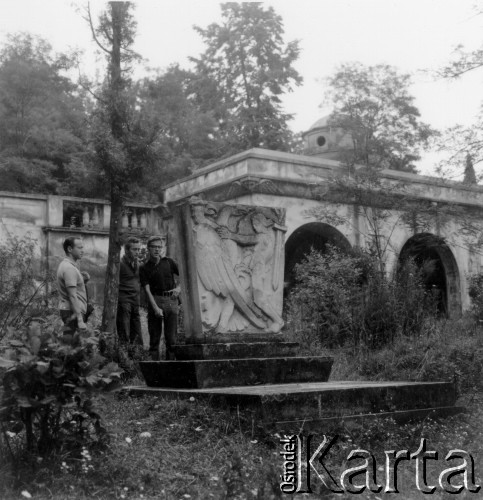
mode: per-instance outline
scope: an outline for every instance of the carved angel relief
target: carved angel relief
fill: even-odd
[[[202,322],[205,333],[218,333],[241,332],[249,333],[262,332],[278,333],[283,326],[282,313],[283,287],[283,234],[286,230],[283,211],[271,208],[211,203],[196,198],[190,201],[195,245],[195,255],[200,295]]]

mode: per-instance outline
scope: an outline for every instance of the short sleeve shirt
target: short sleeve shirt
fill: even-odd
[[[57,271],[57,280],[59,296],[59,310],[71,310],[71,307],[68,292],[68,287],[76,287],[76,295],[80,305],[81,312],[85,313],[87,309],[87,295],[84,280],[77,266],[69,259],[65,258],[60,264]]]

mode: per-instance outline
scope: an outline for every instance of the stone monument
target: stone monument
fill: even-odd
[[[185,344],[174,346],[177,362],[144,362],[140,364],[148,385],[171,387],[204,387],[316,381],[328,380],[332,361],[329,357],[295,357],[296,343],[285,341],[282,332],[285,213],[284,209],[256,206],[237,205],[205,201],[195,196],[170,207],[174,220],[178,264],[180,270],[181,298],[184,315]]]
[[[419,418],[434,414],[452,414],[460,410],[455,406],[456,392],[452,383],[380,382],[328,382],[333,360],[322,356],[296,356],[297,344],[284,341],[282,316],[285,213],[281,209],[256,206],[234,205],[207,201],[194,197],[170,207],[174,218],[177,253],[181,282],[186,335],[186,343],[174,347],[177,361],[148,361],[139,363],[148,387],[137,387],[130,390],[178,398],[199,397],[208,399],[211,403],[251,409],[253,421],[273,422],[277,430],[288,429],[293,433],[312,426],[317,430],[329,420],[345,418],[368,418],[389,414],[394,418]]]
[[[279,337],[282,328],[283,272],[284,210],[270,208],[207,202],[193,197],[188,203],[175,208],[176,238],[183,257],[180,261],[183,296],[185,307],[185,326],[187,343],[209,343],[263,340],[273,341]]]

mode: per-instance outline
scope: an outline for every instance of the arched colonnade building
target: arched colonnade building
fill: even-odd
[[[326,119],[321,119],[305,135],[306,154],[302,155],[257,149],[251,149],[198,170],[192,175],[167,186],[164,192],[164,202],[169,205],[191,196],[198,196],[208,201],[214,201],[284,208],[286,212],[285,259],[285,280],[291,281],[294,267],[312,247],[323,251],[329,243],[346,249],[350,247],[371,247],[374,238],[367,216],[370,207],[361,207],[352,199],[332,198],[330,187],[336,178],[347,173],[344,166],[334,159],[338,146],[348,139],[341,132],[328,128]],[[404,197],[406,203],[423,204],[429,211],[424,226],[405,222],[397,203],[387,210],[379,235],[385,242],[384,262],[387,273],[394,273],[400,260],[411,255],[419,264],[429,259],[434,263],[432,272],[427,278],[427,287],[437,287],[441,294],[440,309],[449,316],[455,317],[470,306],[468,291],[468,277],[481,271],[483,252],[483,240],[480,236],[483,230],[483,188],[410,173],[387,170],[381,172],[382,184],[397,196]],[[172,226],[168,217],[161,222],[168,235],[168,243],[172,248],[176,243],[169,236]],[[321,211],[333,214],[327,221],[316,214]]]

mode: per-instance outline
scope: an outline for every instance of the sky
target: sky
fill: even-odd
[[[305,131],[322,116],[329,114],[331,110],[324,103],[324,79],[331,75],[339,64],[350,62],[359,62],[368,65],[383,63],[396,66],[399,70],[413,75],[412,93],[423,120],[439,130],[458,124],[470,125],[483,101],[483,70],[470,73],[458,80],[435,79],[430,73],[448,62],[456,46],[462,43],[469,51],[483,46],[483,15],[474,15],[475,0],[275,0],[264,4],[272,6],[284,21],[285,41],[300,40],[301,54],[295,66],[304,79],[303,85],[286,95],[284,101],[285,111],[295,115],[290,127],[296,132]],[[135,12],[138,28],[135,49],[145,58],[147,66],[164,69],[175,62],[187,68],[190,56],[198,56],[203,50],[203,44],[198,34],[191,28],[195,25],[202,27],[221,20],[220,3],[212,0],[137,0]],[[63,0],[0,0],[0,45],[9,33],[24,31],[40,35],[48,40],[55,50],[82,49],[84,53],[81,66],[83,72],[93,74],[102,67],[96,55],[88,26],[81,13],[87,2]],[[422,173],[431,174],[438,155],[426,154],[419,166]],[[94,14],[106,4],[103,0],[91,1]]]

